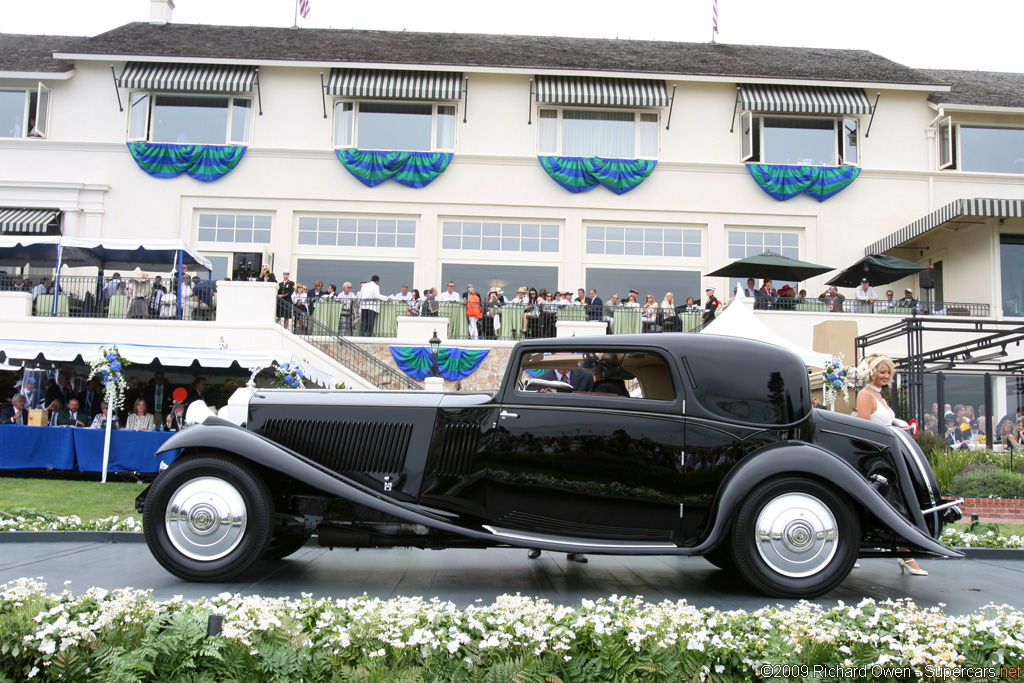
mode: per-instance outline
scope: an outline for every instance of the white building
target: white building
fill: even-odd
[[[523,284],[551,289],[595,288],[604,299],[630,289],[700,299],[707,283],[726,291],[734,283],[704,275],[736,259],[769,250],[842,269],[867,253],[884,252],[936,268],[931,300],[976,305],[996,318],[1024,314],[1024,74],[913,70],[866,51],[565,38],[182,25],[171,22],[171,2],[153,0],[154,23],[132,23],[88,39],[0,34],[0,213],[22,217],[3,223],[4,234],[36,229],[20,210],[48,210],[41,217],[66,236],[183,238],[215,262],[215,276],[239,276],[252,258],[290,269],[299,282],[355,283],[379,273],[384,292],[472,282],[479,289],[501,284],[507,293]],[[153,156],[180,161],[183,144],[200,144],[217,180],[154,177]],[[802,166],[808,191],[844,189],[821,202],[805,191],[780,202],[755,182],[754,162],[783,178]],[[808,347],[818,314],[764,314],[771,327]],[[387,177],[371,188],[357,177],[367,163]],[[813,297],[825,289],[826,274],[799,284]],[[890,285],[898,298],[908,286],[921,298],[916,276]],[[556,169],[593,189],[571,193]],[[890,323],[860,317],[861,331]]]

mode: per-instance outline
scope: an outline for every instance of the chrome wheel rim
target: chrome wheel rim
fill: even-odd
[[[756,544],[761,557],[770,568],[781,575],[798,578],[810,576],[819,572],[829,565],[837,552],[839,539],[836,519],[829,507],[813,496],[805,493],[791,493],[775,498],[765,506],[757,517]]]
[[[246,527],[247,513],[245,502],[239,491],[225,480],[213,477],[200,477],[186,482],[173,493],[166,508],[165,527],[169,539],[174,548],[187,557],[195,560],[210,561],[224,557],[235,549],[242,541]]]

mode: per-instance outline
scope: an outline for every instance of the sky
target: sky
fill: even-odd
[[[719,33],[715,40],[722,43],[868,50],[910,67],[923,68],[1024,72],[1024,57],[1019,32],[1024,19],[1024,0],[780,0],[718,0]],[[500,4],[491,0],[387,0],[375,2],[340,0],[310,0],[310,15],[297,19],[300,27],[569,36],[707,42],[712,38],[712,0],[591,0],[587,2],[520,1]],[[0,32],[61,35],[94,35],[132,21],[149,21],[150,0],[0,0]],[[232,25],[293,26],[296,0],[175,0],[172,22]]]

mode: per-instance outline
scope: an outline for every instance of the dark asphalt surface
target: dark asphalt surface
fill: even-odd
[[[754,610],[769,605],[792,605],[797,601],[766,598],[701,558],[590,556],[588,565],[568,562],[564,554],[544,553],[536,560],[528,559],[524,550],[506,549],[434,551],[402,548],[362,550],[338,549],[332,551],[309,544],[284,561],[260,562],[231,583],[184,583],[161,568],[141,542],[110,542],[110,534],[62,534],[47,542],[25,542],[4,533],[0,539],[0,584],[22,577],[44,579],[53,593],[62,591],[67,580],[73,593],[81,594],[91,587],[151,589],[158,600],[180,595],[188,600],[228,592],[276,597],[309,593],[319,597],[344,598],[366,594],[384,599],[399,596],[437,597],[463,607],[479,599],[488,604],[498,595],[518,593],[568,605],[611,595],[641,596],[649,602],[684,599],[697,607]],[[922,608],[943,605],[947,614],[971,613],[989,603],[1008,604],[1024,610],[1024,551],[973,551],[969,558],[920,560],[929,577],[901,575],[894,559],[864,559],[841,587],[815,601],[825,605],[854,604],[865,598],[909,598]]]

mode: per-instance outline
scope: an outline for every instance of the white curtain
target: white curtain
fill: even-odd
[[[635,127],[634,114],[630,112],[621,112],[564,110],[562,128],[563,140],[562,155],[569,156],[624,158],[635,159]]]
[[[454,106],[442,105],[437,106],[437,118],[436,149],[445,151],[454,150],[455,124],[455,120],[456,110]]]

